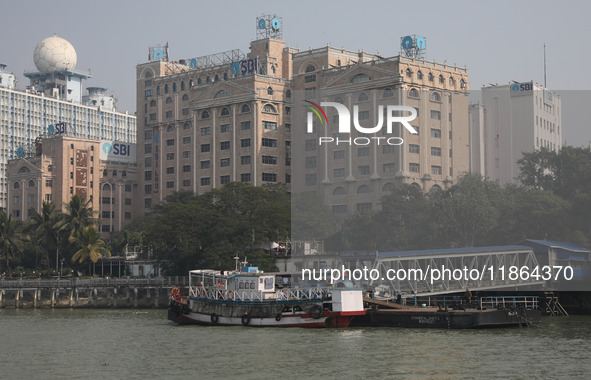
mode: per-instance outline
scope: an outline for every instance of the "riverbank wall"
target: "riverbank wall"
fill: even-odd
[[[188,287],[188,278],[184,276],[173,276],[171,277],[143,278],[96,278],[82,279],[78,278],[68,279],[34,279],[0,280],[0,308],[22,308],[26,309],[47,308],[167,308],[169,304],[169,297],[173,288],[178,287],[183,295]]]

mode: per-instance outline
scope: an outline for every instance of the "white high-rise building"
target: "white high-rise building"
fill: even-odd
[[[88,94],[83,96],[83,81],[91,77],[91,73],[76,70],[77,56],[73,46],[68,41],[56,36],[43,39],[34,50],[34,61],[38,71],[23,74],[31,81],[25,90],[17,89],[14,74],[6,72],[6,65],[0,65],[0,208],[7,209],[7,187],[6,171],[8,160],[20,157],[35,156],[35,141],[39,136],[56,134],[89,139],[117,141],[128,143],[135,143],[136,135],[136,116],[126,112],[118,112],[115,107],[115,97],[106,94],[105,89],[98,87],[87,87]]]
[[[482,88],[482,104],[470,105],[471,163],[471,171],[482,175],[503,185],[509,183],[517,183],[519,172],[517,161],[522,158],[522,152],[530,152],[544,147],[556,151],[562,147],[561,99],[559,95],[534,82],[511,83],[513,84],[491,86]]]

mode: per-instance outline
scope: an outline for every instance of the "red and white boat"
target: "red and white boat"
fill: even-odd
[[[347,327],[354,316],[364,315],[362,289],[340,288],[297,288],[275,289],[275,276],[271,274],[264,274],[255,267],[249,267],[242,270],[229,272],[209,270],[193,270],[189,272],[189,295],[183,298],[178,290],[173,290],[168,315],[169,319],[181,324],[226,325],[234,325],[272,327]]]

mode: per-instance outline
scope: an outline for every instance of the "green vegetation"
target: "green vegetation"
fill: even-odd
[[[88,203],[76,196],[65,206],[66,213],[57,212],[53,203],[44,203],[41,212],[23,223],[0,212],[0,263],[3,272],[9,273],[13,267],[51,275],[63,257],[67,265],[81,272],[87,271],[86,264],[113,253],[121,254],[126,245],[137,246],[164,265],[168,274],[184,275],[189,268],[233,269],[235,255],[268,272],[275,267],[274,259],[264,250],[271,242],[292,239],[324,239],[326,250],[380,250],[384,251],[514,244],[528,238],[567,241],[589,246],[591,235],[591,154],[588,149],[565,147],[558,153],[544,149],[526,154],[519,162],[522,186],[509,185],[504,187],[475,175],[466,174],[447,190],[427,193],[412,185],[400,185],[381,200],[381,210],[358,213],[339,223],[330,210],[311,194],[301,194],[291,199],[284,185],[267,185],[260,187],[235,182],[201,195],[185,192],[175,193],[113,238],[108,248],[95,228],[97,222]],[[291,223],[300,236],[291,236]]]

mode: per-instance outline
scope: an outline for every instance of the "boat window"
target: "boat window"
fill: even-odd
[[[251,282],[250,285],[250,289],[255,289],[255,285],[254,282]]]
[[[239,289],[244,289],[244,284],[245,283],[241,282],[239,284]]]

